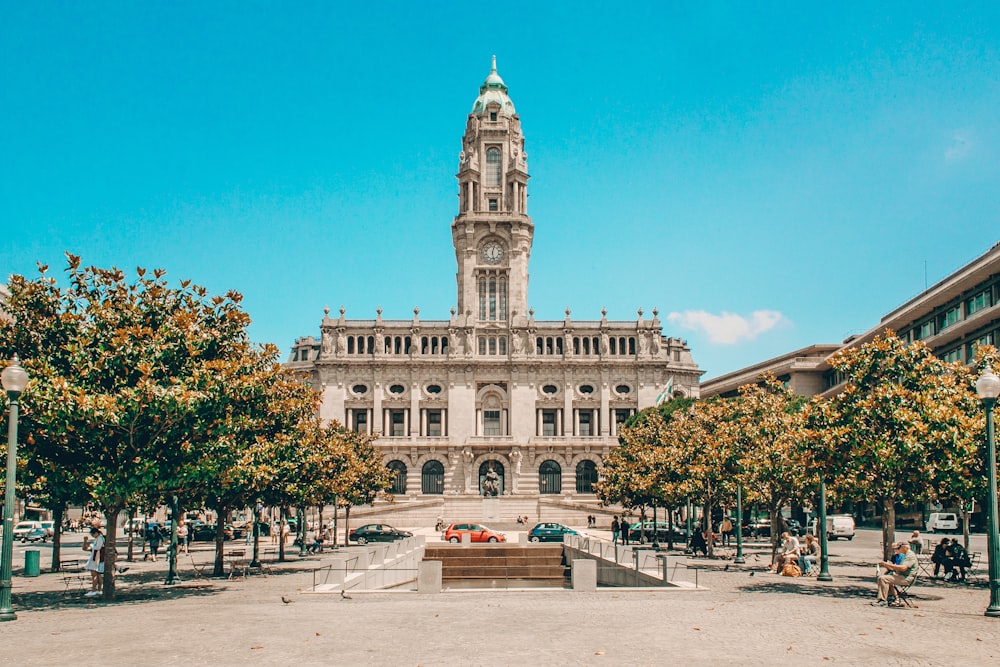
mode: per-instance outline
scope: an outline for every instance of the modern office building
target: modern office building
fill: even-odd
[[[376,436],[388,467],[396,472],[392,513],[406,511],[405,501],[425,505],[423,512],[470,519],[480,518],[454,504],[462,499],[482,500],[483,484],[490,469],[499,476],[499,520],[527,514],[541,519],[544,501],[567,503],[594,502],[593,489],[603,457],[616,445],[619,425],[638,410],[654,405],[669,383],[674,395],[698,397],[700,372],[685,341],[664,336],[656,308],[647,316],[640,307],[634,320],[608,320],[603,309],[600,319],[575,320],[568,308],[560,319],[538,319],[530,304],[527,284],[535,225],[528,213],[528,158],[520,118],[494,63],[467,117],[458,164],[458,211],[450,225],[457,266],[456,306],[446,318],[423,319],[417,307],[407,319],[385,319],[379,308],[374,319],[347,319],[345,308],[319,322],[319,337],[307,336],[296,340],[286,368],[305,375],[321,393],[321,417]]]
[[[924,342],[939,357],[947,361],[974,362],[975,347],[983,343],[996,345],[1000,332],[1000,242],[983,254],[882,317],[878,324],[859,336],[852,336],[840,344],[811,346],[707,381],[700,386],[702,397],[735,395],[739,386],[757,381],[763,372],[772,372],[798,394],[830,396],[838,392],[844,380],[827,363],[828,358],[838,350],[863,345],[888,330],[895,331],[903,340]]]

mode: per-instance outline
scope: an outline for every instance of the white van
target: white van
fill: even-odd
[[[926,524],[926,530],[932,532],[945,532],[949,531],[953,533],[957,532],[959,527],[958,519],[956,513],[931,513],[928,518]]]
[[[849,515],[831,515],[826,518],[827,539],[831,540],[841,538],[852,540],[855,534],[855,522],[853,516]],[[813,519],[811,523],[811,532],[817,536],[817,520]]]

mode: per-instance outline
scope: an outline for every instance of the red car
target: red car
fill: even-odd
[[[469,534],[473,543],[489,543],[506,542],[505,534],[494,531],[479,524],[471,523],[453,523],[446,528],[443,534],[443,540],[453,543],[461,543],[463,535]]]

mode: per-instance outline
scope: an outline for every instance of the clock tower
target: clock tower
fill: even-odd
[[[527,213],[527,159],[519,117],[497,70],[494,55],[491,69],[468,116],[459,159],[459,211],[451,226],[457,262],[458,315],[470,326],[501,329],[527,320],[528,263],[533,239],[533,224]]]

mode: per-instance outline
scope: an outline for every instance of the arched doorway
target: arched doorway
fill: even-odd
[[[483,461],[479,469],[479,485],[478,487],[480,495],[486,495],[484,485],[491,469],[497,476],[497,496],[504,495],[505,485],[505,469],[501,462],[494,460]]]
[[[387,468],[393,475],[392,485],[389,492],[396,495],[404,495],[406,492],[407,472],[405,464],[398,460],[393,460],[388,463]]]
[[[557,462],[550,460],[546,460],[539,466],[539,492],[542,494],[560,494],[562,489],[561,467]]]
[[[597,468],[595,462],[588,460],[581,460],[576,467],[576,489],[577,493],[586,494],[590,494],[594,493],[593,487],[598,480]]]
[[[423,494],[431,494],[440,495],[444,493],[444,467],[440,461],[432,460],[425,463],[422,468],[421,481],[421,489]]]

